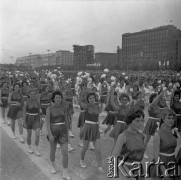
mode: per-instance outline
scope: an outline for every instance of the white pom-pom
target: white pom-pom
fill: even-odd
[[[115,82],[111,82],[111,86],[114,86],[116,83]]]
[[[113,76],[112,75],[110,79],[113,81],[115,81],[117,79]]]
[[[102,73],[101,78],[105,78],[106,76],[107,75],[103,74]]]
[[[58,69],[54,69],[55,73],[57,70]]]
[[[92,82],[92,78],[88,78],[88,82]]]
[[[57,75],[56,74],[52,74],[51,77],[51,79],[54,79],[52,80],[56,79]]]
[[[171,84],[170,82],[168,86],[173,86],[172,82]]]
[[[125,76],[125,73],[122,73],[123,76]]]
[[[164,91],[168,88],[165,87],[163,87],[163,91]]]
[[[82,76],[82,72],[78,72],[78,76]]]
[[[161,80],[159,80],[158,83],[161,84]]]
[[[108,69],[104,69],[104,72],[107,73],[110,71]]]
[[[180,73],[177,73],[177,76],[180,76]]]
[[[126,76],[125,79],[128,79],[128,76]]]

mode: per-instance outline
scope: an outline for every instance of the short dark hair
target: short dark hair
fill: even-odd
[[[90,96],[94,96],[96,100],[96,96],[94,92],[90,92],[92,93],[88,93],[87,97],[87,101],[89,104],[89,100],[88,100]]]
[[[124,97],[125,97],[129,100],[127,101],[130,101],[130,99],[127,93],[123,93],[119,96],[119,100],[120,100]]]
[[[174,94],[174,96],[178,95],[179,96],[179,100],[181,96],[180,91],[176,90]]]
[[[54,99],[56,95],[60,95],[63,100],[63,96],[62,92],[57,90],[58,91],[55,91],[53,92],[51,97],[51,101],[54,102]]]
[[[150,95],[149,99],[149,103],[152,103],[154,98],[157,96],[157,93],[154,93]]]
[[[20,87],[21,87],[19,83],[15,83],[13,86],[13,91],[16,85],[18,85],[20,89]]]
[[[134,107],[132,108],[128,111],[127,117],[126,115],[125,121],[127,124],[128,125],[132,123],[132,121],[136,119],[137,118],[141,117],[141,115],[144,119],[144,112],[140,109],[142,108]]]
[[[27,86],[28,84],[28,82],[26,81],[22,81],[21,85],[23,88],[23,84],[26,83]]]

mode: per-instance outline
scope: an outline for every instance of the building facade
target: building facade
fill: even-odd
[[[32,55],[28,56],[20,57],[16,59],[16,65],[31,66],[33,68],[44,66],[48,66],[63,65],[73,65],[73,53],[69,51],[57,51],[56,53],[40,54]]]
[[[98,52],[96,53],[95,54],[95,63],[101,63],[99,64],[103,65],[108,68],[113,67],[116,65],[117,65],[117,55],[118,54],[114,53]]]
[[[133,33],[127,33],[122,35],[122,46],[123,60],[120,62],[122,66],[126,69],[158,69],[159,67],[160,66],[166,69],[166,68],[170,69],[175,68],[181,63],[181,35],[180,31],[176,27],[172,25],[167,25],[169,26],[163,26],[156,28],[142,31]]]
[[[95,54],[94,51],[94,46],[92,45],[81,46],[79,45],[73,45],[74,55],[74,64],[76,68],[77,69],[85,67],[88,64],[93,64],[94,62],[95,57],[94,59]]]
[[[56,51],[56,55],[55,53],[56,59],[56,65],[65,65],[70,66],[74,65],[74,57],[73,52],[62,50],[58,51]]]

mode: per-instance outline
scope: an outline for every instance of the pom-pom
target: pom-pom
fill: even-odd
[[[104,72],[107,73],[110,71],[108,69],[104,69]]]
[[[101,78],[105,78],[106,76],[107,75],[103,74],[102,73]]]

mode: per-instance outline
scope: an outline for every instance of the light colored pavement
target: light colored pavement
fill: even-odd
[[[13,163],[18,166],[22,166],[20,162],[28,162],[32,164],[28,166],[23,165],[25,174],[18,175],[23,178],[24,177],[31,177],[32,180],[34,176],[37,177],[37,180],[41,179],[41,177],[46,180],[46,179],[53,180],[61,180],[62,174],[62,170],[61,153],[60,149],[57,149],[56,156],[56,162],[58,173],[53,176],[50,172],[49,147],[49,143],[46,137],[47,133],[44,125],[43,131],[43,135],[40,140],[40,145],[41,157],[37,157],[37,156],[33,154],[29,154],[27,151],[26,136],[26,131],[24,128],[24,135],[25,143],[23,144],[20,143],[18,138],[15,140],[11,138],[12,134],[10,127],[5,124],[1,124],[3,130],[5,135],[4,136],[2,132],[2,139],[1,148],[2,150],[7,148],[5,141],[13,142],[9,143],[11,151],[2,151],[1,156],[4,156],[4,152],[6,155],[5,156],[9,157],[8,163]],[[85,161],[87,165],[87,169],[82,169],[79,164],[81,147],[79,145],[79,129],[77,128],[77,124],[79,113],[79,108],[74,108],[75,111],[73,119],[73,133],[75,137],[70,139],[72,147],[76,150],[70,153],[69,154],[69,172],[73,180],[80,180],[84,179],[91,180],[100,180],[111,179],[107,177],[107,173],[104,174],[98,173],[97,168],[95,154],[93,150],[88,150],[85,157]],[[110,154],[113,144],[113,139],[107,135],[107,139],[104,141],[101,134],[101,139],[103,163],[103,167],[106,173],[107,171],[107,158]],[[13,170],[15,168],[10,166],[9,170],[3,169],[3,173],[13,179],[16,174]],[[147,147],[147,151],[151,158],[152,150],[153,150],[152,146],[153,142],[151,140]],[[16,158],[11,158],[11,153],[17,154]],[[22,152],[23,156],[17,156],[20,151]],[[16,124],[16,133],[18,136],[18,128]],[[104,120],[105,116],[100,118],[101,122]],[[105,130],[105,126],[101,124],[101,128]],[[32,144],[34,144],[34,133],[32,139]],[[26,169],[28,169],[28,172],[33,175],[26,174]],[[1,167],[5,167],[4,162]],[[2,160],[6,162],[6,159]],[[17,180],[22,180],[20,179],[14,179]],[[7,135],[7,139],[5,138]],[[3,180],[5,179],[0,178]]]
[[[18,146],[16,142],[14,142],[12,138],[9,137],[9,136],[4,129],[0,128],[1,132],[1,163],[0,167],[1,171],[1,175],[0,179],[3,180],[48,180],[48,176],[47,178],[43,172],[39,169],[37,165],[34,164],[22,149]]]

